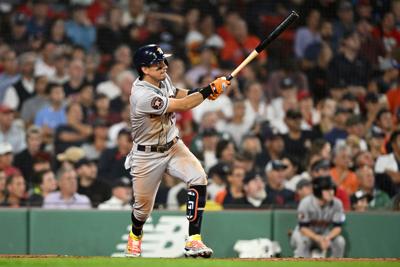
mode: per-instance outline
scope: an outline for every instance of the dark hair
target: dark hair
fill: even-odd
[[[51,94],[51,93],[54,88],[59,87],[63,88],[64,87],[60,84],[52,82],[51,82],[47,84],[46,90],[46,94],[49,94],[47,95]]]
[[[222,155],[222,153],[226,148],[230,144],[234,144],[231,140],[223,139],[222,139],[217,143],[216,150],[216,155],[217,159],[220,159]]]
[[[42,184],[43,180],[43,177],[48,173],[53,171],[50,169],[45,169],[47,170],[42,170],[38,172],[34,173],[32,180],[32,181],[34,185],[38,185]]]
[[[396,141],[397,138],[400,134],[400,130],[397,130],[393,132],[390,137],[389,143],[392,144]]]

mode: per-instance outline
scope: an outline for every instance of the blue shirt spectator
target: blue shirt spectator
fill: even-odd
[[[73,43],[79,45],[83,47],[88,51],[92,47],[96,40],[96,29],[91,23],[86,14],[86,11],[83,6],[76,6],[73,12],[73,20],[69,20],[65,25],[66,33]]]

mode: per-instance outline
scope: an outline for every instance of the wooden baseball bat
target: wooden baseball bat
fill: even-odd
[[[272,31],[264,40],[260,42],[256,48],[247,56],[239,66],[235,68],[233,72],[227,77],[227,81],[232,79],[247,65],[264,49],[268,45],[274,40],[285,30],[295,21],[299,18],[299,14],[294,11],[291,11],[291,13]]]

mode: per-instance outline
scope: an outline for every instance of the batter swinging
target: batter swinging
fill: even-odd
[[[168,64],[166,58],[171,55],[165,54],[158,45],[151,44],[138,49],[134,56],[134,63],[139,75],[138,79],[133,83],[130,99],[133,147],[125,162],[125,168],[130,168],[133,182],[134,202],[132,217],[132,225],[127,244],[125,256],[130,257],[138,257],[141,253],[141,242],[143,234],[143,225],[153,209],[156,194],[163,176],[165,172],[180,179],[188,184],[187,201],[187,217],[189,221],[189,236],[186,242],[184,255],[194,257],[210,257],[214,251],[203,243],[200,234],[203,211],[206,201],[206,193],[207,177],[200,163],[179,138],[179,133],[175,123],[175,112],[190,110],[200,104],[207,98],[215,100],[231,83],[222,77],[217,79],[207,86],[202,88],[188,90],[175,88],[167,74]]]

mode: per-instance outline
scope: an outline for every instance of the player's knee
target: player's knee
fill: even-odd
[[[204,185],[206,186],[208,182],[207,180],[207,176],[204,172],[204,175],[194,178],[188,181],[188,182],[191,186],[200,185]]]
[[[340,248],[344,248],[346,244],[346,242],[343,236],[340,235],[338,236],[333,240],[332,241],[332,242],[335,246]]]

